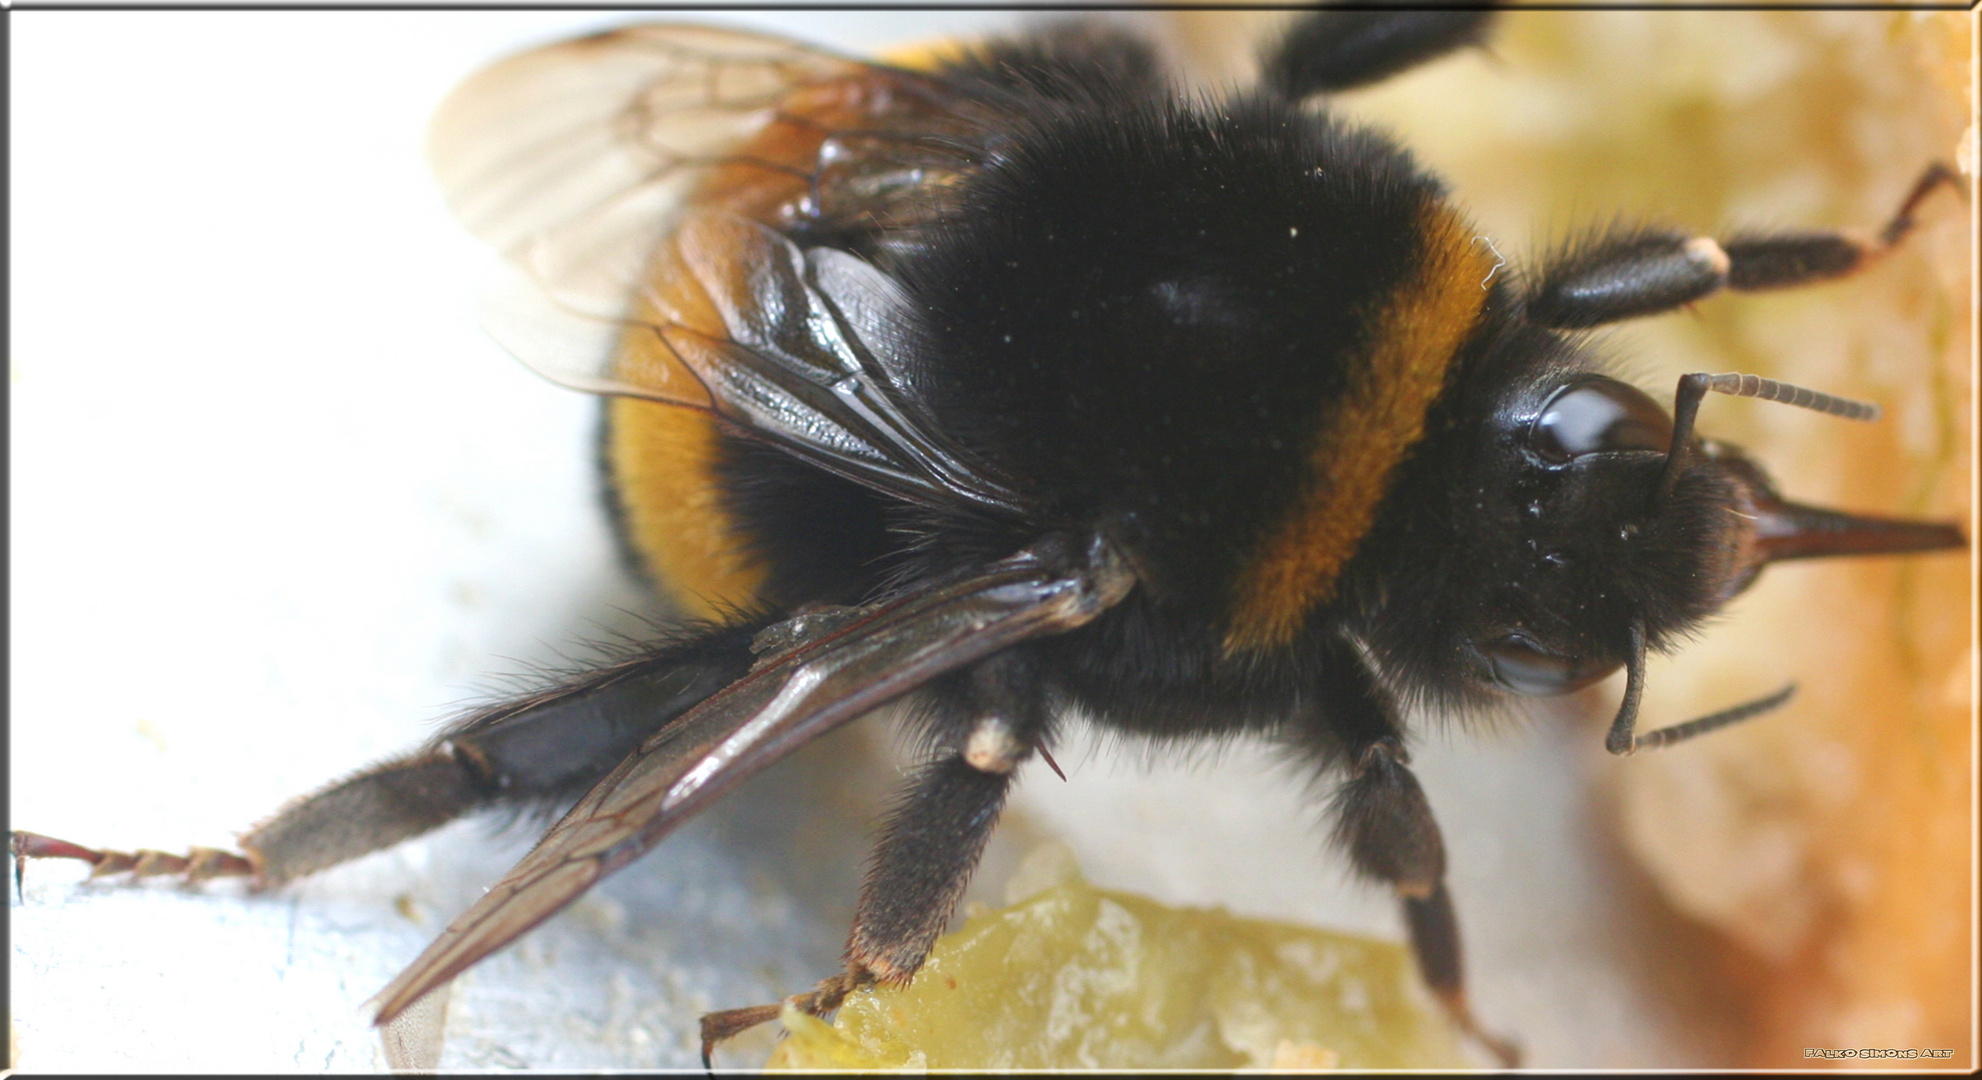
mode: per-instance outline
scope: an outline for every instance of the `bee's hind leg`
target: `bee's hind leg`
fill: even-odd
[[[620,762],[652,732],[747,672],[752,661],[751,641],[763,620],[703,629],[591,670],[569,675],[540,690],[477,711],[454,722],[422,748],[369,767],[288,804],[241,836],[240,854],[196,847],[184,856],[152,851],[123,852],[90,848],[31,833],[12,834],[17,886],[26,859],[55,857],[91,862],[93,878],[126,872],[135,876],[178,875],[191,883],[221,876],[248,876],[257,888],[277,885],[412,838],[469,813],[496,806],[548,806],[584,791]]]
[[[265,882],[288,880],[409,839],[471,812],[498,806],[551,806],[582,793],[622,761],[652,733],[747,672],[752,661],[751,641],[764,624],[760,620],[704,628],[587,671],[568,675],[541,690],[479,710],[454,722],[418,751],[378,764],[292,804],[242,836],[242,845],[260,864]]]
[[[1325,725],[1291,727],[1283,733],[1295,747],[1323,761],[1343,761],[1351,774],[1334,795],[1335,839],[1360,874],[1393,887],[1401,902],[1419,972],[1456,1027],[1491,1053],[1502,1067],[1518,1067],[1521,1055],[1517,1044],[1484,1028],[1473,1014],[1465,986],[1460,935],[1452,900],[1445,883],[1446,862],[1441,833],[1423,790],[1409,767],[1393,699],[1372,676],[1354,650],[1344,646],[1325,670],[1332,683],[1325,698],[1334,705]]]
[[[1047,740],[1049,715],[1033,665],[1022,653],[1007,652],[939,685],[927,711],[929,741],[936,752],[916,771],[892,807],[867,872],[845,954],[846,970],[789,1002],[813,1016],[831,1013],[851,992],[873,983],[906,984],[923,965],[960,899],[1002,809],[1018,766]],[[707,1014],[701,1022],[705,1066],[716,1044],[744,1030],[776,1018],[782,1005],[766,1005]]]
[[[1293,102],[1373,83],[1485,39],[1493,13],[1484,2],[1473,7],[1439,11],[1323,8],[1301,15],[1262,57],[1262,81],[1268,89]]]

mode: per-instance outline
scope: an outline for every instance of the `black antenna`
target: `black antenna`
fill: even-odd
[[[1653,731],[1634,740],[1634,749],[1653,749],[1674,744],[1773,710],[1788,702],[1799,688],[1792,682],[1774,693],[1697,719]]]
[[[1634,616],[1629,626],[1630,643],[1626,661],[1627,681],[1624,696],[1606,739],[1606,748],[1612,755],[1627,755],[1636,750],[1635,723],[1643,691],[1647,645],[1643,616]]]
[[[1606,739],[1606,748],[1612,755],[1628,755],[1642,749],[1654,749],[1675,744],[1771,711],[1785,704],[1796,693],[1797,685],[1792,683],[1769,695],[1689,721],[1652,731],[1640,737],[1634,731],[1643,691],[1647,646],[1643,617],[1638,615],[1629,623],[1630,643],[1626,661],[1627,681],[1624,697]]]
[[[1882,415],[1877,405],[1843,398],[1749,374],[1731,373],[1716,374],[1693,373],[1681,376],[1675,396],[1673,437],[1666,466],[1656,491],[1653,505],[1655,509],[1668,499],[1687,463],[1696,416],[1701,401],[1709,391],[1778,402],[1852,420],[1875,421]]]

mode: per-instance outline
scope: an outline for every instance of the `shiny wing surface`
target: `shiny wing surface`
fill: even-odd
[[[877,269],[844,251],[797,248],[780,229],[805,216],[844,220],[880,213],[898,224],[932,212],[949,180],[969,167],[972,128],[943,84],[907,72],[871,66],[758,35],[680,26],[638,26],[537,50],[498,63],[464,83],[436,114],[429,150],[450,204],[466,225],[506,257],[484,304],[483,323],[509,350],[545,376],[587,392],[640,397],[709,411],[822,467],[900,497],[1011,510],[1018,500],[999,480],[970,465],[917,415],[902,357],[909,323],[900,290]]]
[[[520,863],[464,914],[375,999],[379,1023],[386,1023],[481,959],[545,920],[607,875],[640,857],[676,827],[758,770],[820,735],[930,681],[1024,640],[1077,629],[1122,599],[1133,585],[1133,576],[1110,546],[1096,538],[1084,552],[1028,550],[973,576],[823,619],[823,628],[812,632],[800,619],[773,629],[782,640],[751,672],[658,732],[576,804]]]
[[[483,69],[456,88],[436,111],[428,135],[429,159],[451,208],[472,232],[537,278],[575,296],[592,294],[616,306],[701,172],[769,123],[794,88],[859,76],[868,66],[771,36],[712,28],[661,24],[627,27],[518,54]]]

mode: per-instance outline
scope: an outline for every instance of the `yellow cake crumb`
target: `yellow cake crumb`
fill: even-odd
[[[1142,897],[1096,888],[1073,871],[1064,856],[1028,859],[1033,875],[1043,861],[1066,875],[1012,906],[980,912],[938,943],[928,963],[908,987],[865,990],[850,996],[830,1025],[787,1007],[783,1018],[788,1034],[770,1060],[769,1069],[834,1068],[874,1070],[1137,1068],[1310,1070],[1328,1068],[1453,1068],[1469,1064],[1448,1024],[1424,995],[1405,946],[1324,930],[1234,915],[1221,909],[1172,908]]]

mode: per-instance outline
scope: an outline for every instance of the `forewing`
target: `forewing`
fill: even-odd
[[[768,123],[779,104],[795,88],[858,75],[867,65],[766,35],[696,26],[658,24],[631,26],[540,48],[499,61],[469,78],[446,98],[433,117],[427,146],[431,163],[451,208],[473,233],[566,294],[592,296],[616,307],[698,172]]]
[[[380,1025],[381,1045],[390,1068],[396,1073],[436,1071],[445,1045],[447,1005],[451,987],[444,986],[412,1002],[389,1022]]]
[[[722,157],[765,126],[792,88],[856,74],[863,65],[763,35],[691,26],[643,24],[552,45],[501,60],[464,81],[438,108],[429,130],[429,159],[450,207],[471,231],[503,255],[508,272],[492,271],[482,320],[500,342],[552,379],[597,392],[619,392],[605,368],[622,334],[629,299],[648,276],[651,259],[696,187]],[[670,362],[624,374],[643,377],[643,395],[703,408],[710,404],[694,376]]]
[[[899,289],[874,267],[843,251],[797,249],[780,230],[796,215],[843,221],[879,214],[897,225],[932,211],[947,180],[969,166],[972,124],[955,111],[962,105],[941,83],[911,73],[867,65],[759,35],[677,26],[640,26],[537,50],[503,61],[472,78],[442,104],[430,140],[435,169],[457,215],[508,260],[487,294],[482,321],[510,351],[552,379],[590,392],[639,397],[707,410],[841,475],[906,498],[1012,509],[1017,499],[997,479],[970,465],[917,415],[902,364],[909,318]]]
[[[984,508],[1011,510],[1020,498],[981,464],[969,464],[917,410],[900,338],[911,323],[905,295],[891,279],[855,256],[833,249],[801,250],[773,229],[734,214],[692,214],[672,233],[657,256],[661,283],[643,292],[635,306],[634,328],[613,358],[613,371],[601,381],[636,397],[666,362],[692,373],[720,416],[831,471],[916,502],[962,501]]]
[[[580,800],[514,869],[453,924],[377,998],[377,1022],[384,1023],[559,910],[609,873],[637,859],[673,829],[751,775],[801,745],[937,677],[1030,638],[1064,632],[1085,624],[1127,595],[1134,577],[1111,548],[1097,538],[1085,552],[1025,552],[975,575],[833,617],[822,632],[791,623],[782,628],[790,642],[769,653],[750,673],[659,731]]]

